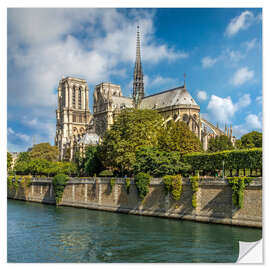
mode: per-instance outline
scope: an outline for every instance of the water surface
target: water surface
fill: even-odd
[[[67,207],[57,207],[50,205],[12,200],[8,200],[8,262],[130,262],[236,262],[238,255],[238,241],[257,241],[261,238],[262,230],[258,229],[212,224],[199,223],[190,221],[131,215]]]

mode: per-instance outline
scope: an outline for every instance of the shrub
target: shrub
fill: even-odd
[[[244,193],[245,187],[249,185],[249,184],[253,178],[249,177],[229,177],[228,179],[229,183],[232,187],[232,200],[234,205],[239,208],[242,208],[243,204],[244,197]]]
[[[130,182],[131,182],[129,178],[126,178],[125,181],[125,185],[127,193],[129,194],[130,186]]]
[[[165,186],[165,189],[167,193],[170,193],[174,200],[175,200],[179,201],[181,197],[182,189],[182,179],[181,175],[177,175],[171,176],[173,175],[168,175],[163,177],[163,182]]]
[[[214,153],[197,153],[187,154],[183,156],[183,161],[190,164],[192,167],[193,171],[198,170],[214,171],[218,169],[219,170],[223,169],[223,160],[225,165],[225,169],[233,170],[234,169],[238,170],[247,168],[254,169],[262,169],[262,148],[252,148],[254,149],[235,150],[218,152]]]
[[[117,181],[113,178],[111,178],[110,182],[111,190],[111,192],[113,188],[116,182]]]
[[[150,179],[150,175],[146,173],[140,172],[142,173],[138,173],[135,177],[135,182],[139,195],[139,196],[142,200],[149,192]]]
[[[198,190],[199,184],[199,177],[197,176],[192,176],[189,178],[192,186],[192,192],[193,190],[192,199],[192,205],[195,209],[197,206],[197,197],[196,195],[198,194],[196,194]]]
[[[100,172],[99,175],[101,177],[112,177],[113,176],[113,172],[109,170],[104,170]]]
[[[59,204],[61,200],[63,195],[64,189],[68,180],[68,176],[64,174],[58,174],[55,176],[54,177],[52,182],[54,189],[56,204],[56,205],[60,205]]]

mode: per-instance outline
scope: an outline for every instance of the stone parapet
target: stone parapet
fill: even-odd
[[[237,209],[232,202],[232,192],[231,187],[226,179],[218,178],[201,178],[199,184],[199,188],[197,192],[197,208],[192,207],[192,192],[191,184],[188,178],[183,178],[183,188],[180,200],[178,201],[173,200],[171,196],[166,194],[163,183],[161,178],[152,178],[150,184],[149,193],[142,202],[139,198],[138,193],[133,179],[131,177],[129,193],[127,193],[124,178],[115,178],[115,185],[111,187],[110,182],[110,178],[95,177],[91,178],[71,178],[68,182],[65,188],[62,200],[61,205],[124,213],[190,220],[201,222],[218,223],[231,225],[255,227],[262,228],[262,178],[255,178],[246,188],[244,192],[244,203],[242,209]],[[26,187],[19,186],[17,190],[13,189],[8,189],[8,198],[44,203],[55,204],[54,194],[52,182],[52,178],[34,178],[30,186]]]

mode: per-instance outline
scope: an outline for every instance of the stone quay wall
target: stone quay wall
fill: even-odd
[[[115,184],[112,189],[110,183],[110,178],[71,178],[65,188],[62,200],[61,205],[124,213],[171,218],[183,219],[204,222],[253,227],[262,227],[262,178],[254,179],[246,188],[244,192],[244,203],[242,209],[237,209],[232,202],[232,192],[231,187],[226,180],[218,179],[201,179],[199,183],[199,188],[196,194],[197,198],[197,206],[194,210],[192,206],[192,188],[188,179],[183,179],[183,187],[180,201],[176,201],[171,198],[170,194],[166,194],[162,179],[152,179],[150,184],[149,193],[142,202],[139,198],[138,193],[133,180],[131,182],[129,193],[126,190],[125,180],[120,178],[116,179]],[[21,187],[8,189],[8,198],[42,203],[55,204],[53,187],[51,178],[36,179],[34,178],[28,187]]]

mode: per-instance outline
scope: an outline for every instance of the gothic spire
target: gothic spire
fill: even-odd
[[[139,26],[137,26],[137,30],[136,49],[136,58],[134,70],[133,87],[133,100],[135,107],[139,107],[138,106],[144,96],[144,91],[143,72],[141,63],[140,44],[140,37]]]

